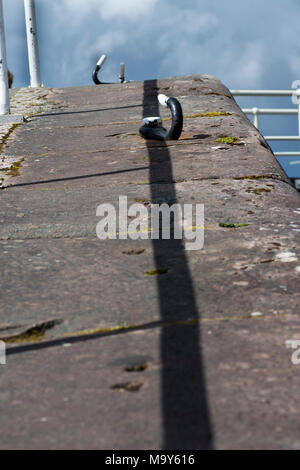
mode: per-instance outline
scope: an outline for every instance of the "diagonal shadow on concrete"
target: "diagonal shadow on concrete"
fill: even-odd
[[[143,105],[139,104],[135,104],[137,105],[132,105],[109,108],[93,109],[88,110],[72,111],[65,111],[49,113],[46,113],[34,115],[34,118],[38,118],[57,116],[63,115],[84,114],[89,113],[102,112],[118,110],[134,108],[140,107]]]
[[[206,393],[203,361],[201,352],[200,325],[196,322],[192,325],[182,325],[176,328],[170,327],[162,327],[161,338],[161,360],[162,364],[161,391],[164,434],[163,448],[168,450],[183,449],[211,449],[213,440]],[[177,319],[200,319],[196,303],[192,279],[190,273],[183,240],[164,240],[153,240],[153,253],[156,269],[168,270],[167,274],[157,276],[157,284],[161,319],[162,323]],[[175,187],[173,181],[171,157],[167,145],[162,142],[160,147],[159,156],[164,158],[164,162],[168,164],[168,184],[162,185],[155,184],[159,175],[159,165],[154,164],[158,153],[149,140],[147,144],[150,161],[150,176],[152,201],[162,199],[176,203],[177,199]],[[157,80],[144,81],[143,117],[152,116],[159,116],[159,110],[157,96]],[[176,253],[176,264],[174,265],[174,253]]]
[[[108,172],[92,174],[76,176],[72,176],[63,178],[50,179],[30,182],[21,183],[5,185],[0,189],[7,189],[11,188],[29,186],[63,182],[77,180],[107,176],[119,174],[144,170],[148,170],[148,167],[138,167],[138,168],[118,170]]]

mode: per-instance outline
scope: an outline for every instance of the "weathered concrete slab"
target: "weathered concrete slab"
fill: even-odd
[[[168,271],[162,276],[150,276],[145,273],[157,270],[150,241],[114,240],[101,241],[96,238],[68,238],[48,240],[43,233],[40,238],[33,240],[9,240],[1,243],[3,261],[2,270],[2,281],[5,288],[0,294],[1,323],[36,322],[53,317],[65,320],[64,324],[56,327],[56,334],[79,330],[147,324],[161,319],[160,300],[157,296],[157,277],[167,303],[164,319],[180,319],[197,317],[191,300],[184,292],[189,292],[190,280],[185,276],[186,266],[180,252],[176,251],[176,242],[158,249],[157,254],[160,260],[160,268]],[[186,253],[193,282],[193,297],[198,306],[202,318],[228,318],[233,316],[248,317],[254,312],[273,315],[292,313],[297,314],[300,300],[299,287],[299,246],[294,245],[292,231],[290,238],[273,231],[280,230],[269,225],[257,234],[253,228],[207,230],[205,234],[205,248],[200,251]],[[282,253],[293,253],[298,261],[290,263],[281,258]]]
[[[22,176],[14,179],[13,184],[33,181],[31,177],[38,175],[34,180],[49,180],[49,172],[55,170],[55,174],[63,178],[93,173],[95,167],[104,167],[116,160],[119,166],[124,165],[134,169],[134,164],[140,164],[140,158],[147,158],[144,152],[148,148],[138,135],[138,131],[143,113],[143,86],[137,82],[121,86],[91,87],[58,90],[57,94],[63,103],[68,102],[67,106],[59,112],[35,116],[29,125],[15,132],[15,141],[9,151],[15,155],[24,158]],[[172,156],[173,174],[175,181],[182,175],[189,179],[193,172],[199,178],[237,176],[251,176],[255,167],[255,175],[277,174],[284,179],[284,175],[271,153],[264,147],[265,143],[258,132],[243,115],[225,87],[215,79],[196,77],[189,80],[159,81],[161,92],[172,93],[180,98],[185,116],[184,132],[180,142],[167,144]],[[158,147],[153,163],[160,165],[159,173],[164,173],[163,164],[168,157],[157,142],[152,144]],[[239,137],[238,145],[221,145],[216,142],[217,138],[224,135]],[[157,112],[157,106],[147,103],[148,112]],[[74,107],[74,101],[83,105],[80,109]],[[168,111],[162,110],[162,116],[170,117]],[[153,93],[157,93],[159,87],[153,86]],[[117,159],[112,154],[119,148]],[[201,172],[198,164],[201,157]],[[135,100],[132,105],[132,96]]]
[[[96,225],[100,219],[96,217],[96,207],[103,202],[119,205],[119,196],[128,196],[128,205],[137,202],[145,204],[148,209],[148,216],[150,220],[150,205],[155,204],[176,202],[170,195],[171,185],[165,184],[150,185],[148,180],[142,180],[143,170],[138,170],[131,172],[125,170],[120,174],[110,172],[72,180],[74,184],[70,186],[68,181],[50,181],[44,184],[21,186],[17,188],[9,188],[1,192],[0,222],[0,239],[33,238],[45,237],[50,238],[96,236]],[[237,179],[218,179],[182,182],[174,185],[176,189],[176,199],[180,204],[197,202],[205,205],[205,219],[210,228],[219,229],[219,223],[245,223],[256,226],[259,235],[260,229],[273,223],[290,231],[296,238],[300,226],[298,205],[299,197],[293,188],[280,181],[275,181],[271,178],[261,180]],[[119,179],[131,179],[122,184]],[[231,235],[231,231],[226,230],[223,235]],[[154,198],[152,192],[153,188],[155,192]]]
[[[156,270],[153,256],[158,250],[169,272],[162,283],[172,314],[180,318],[187,314],[189,302],[181,290],[175,297],[172,293],[180,283],[188,260],[193,276],[195,296],[203,316],[248,316],[253,311],[276,312],[286,310],[293,312],[299,302],[297,262],[283,264],[276,255],[290,250],[298,261],[299,255],[296,241],[299,237],[299,195],[291,186],[258,132],[243,115],[226,88],[217,79],[207,76],[142,83],[137,82],[119,86],[71,88],[51,91],[51,99],[60,109],[31,117],[29,123],[16,129],[10,136],[4,150],[6,155],[21,159],[19,166],[5,182],[1,196],[0,227],[4,258],[11,261],[3,264],[3,314],[1,322],[17,322],[20,317],[28,322],[43,321],[48,315],[65,319],[57,332],[118,325],[139,324],[160,320],[159,299],[155,300],[157,280],[145,275],[146,271]],[[153,203],[201,203],[205,205],[205,247],[199,252],[173,254],[174,245],[154,247],[151,241],[115,241],[100,242],[96,237],[96,207],[103,202],[117,204],[120,195],[127,195],[129,204],[143,201],[147,207]],[[159,91],[180,97],[185,114],[184,133],[178,142],[146,144],[138,135],[138,128],[145,109],[157,113],[156,95]],[[219,135],[238,136],[238,145],[217,144]],[[125,256],[123,247],[130,252],[140,246],[143,251],[139,256]],[[249,224],[238,229],[220,228],[220,224]],[[286,266],[284,280],[278,287],[278,271]],[[285,286],[289,284],[289,302],[287,306]],[[249,291],[249,300],[244,308],[244,297]],[[264,294],[273,288],[272,296]],[[270,255],[271,247],[279,248]]]
[[[1,150],[2,182],[0,213],[0,337],[8,339],[8,363],[0,374],[0,407],[6,432],[0,448],[149,448],[299,448],[297,421],[298,398],[296,366],[292,365],[284,341],[297,338],[298,330],[300,259],[299,243],[300,223],[300,198],[279,166],[262,137],[243,114],[224,85],[211,76],[192,76],[108,86],[44,90],[37,104],[39,114],[28,116],[28,122],[6,133]],[[150,210],[151,204],[196,203],[205,205],[204,248],[188,252],[182,240],[99,240],[96,236],[96,207],[103,202],[117,205],[120,194],[128,197],[128,203],[141,202]],[[175,96],[182,102],[185,117],[182,138],[177,142],[160,143],[143,141],[137,134],[142,117],[159,113],[156,97],[158,91]],[[221,136],[238,138],[235,145],[216,142]],[[49,105],[40,113],[48,95]],[[168,111],[162,111],[162,118],[169,119]],[[131,361],[139,370],[130,370]]]
[[[5,368],[1,369],[0,382],[0,404],[2,425],[5,429],[0,444],[0,449],[162,449],[167,441],[172,443],[167,449],[265,449],[295,450],[300,448],[299,431],[299,394],[300,378],[297,367],[291,363],[292,350],[286,347],[286,340],[298,338],[300,325],[298,317],[273,319],[269,318],[175,325],[107,336],[66,339],[56,345],[32,345],[10,349]],[[195,339],[200,337],[205,371],[205,385],[201,371]],[[205,417],[205,404],[210,406],[210,418]]]
[[[123,133],[112,133],[111,128],[95,128],[87,133],[71,129],[67,132],[59,130],[62,135],[56,137],[54,142],[49,142],[48,130],[44,135],[38,130],[22,137],[27,141],[27,147],[20,138],[11,150],[15,159],[22,163],[22,175],[16,177],[7,184],[13,185],[35,183],[62,180],[71,184],[78,184],[78,179],[95,175],[100,177],[99,165],[104,173],[115,172],[121,172],[116,174],[115,183],[129,181],[122,177],[122,171],[126,170],[131,171],[145,167],[145,171],[141,176],[145,181],[145,175],[149,168],[149,159],[147,148],[136,134],[138,125]],[[165,152],[165,148],[153,143],[156,154],[154,164],[157,169],[157,174],[152,182],[170,180],[170,176],[176,182],[193,179],[228,178],[254,176],[267,178],[272,175],[276,178],[285,179],[272,154],[259,144],[256,136],[241,140],[241,145],[221,145],[216,142],[220,134],[216,133],[212,135],[197,135],[189,139],[184,133],[179,143],[169,143],[168,148],[172,155],[172,176],[168,169],[168,158]],[[37,151],[29,157],[31,145],[35,145]],[[76,140],[71,136],[74,131],[77,135]],[[63,143],[66,138],[68,142],[67,146]],[[65,153],[60,153],[63,146]]]

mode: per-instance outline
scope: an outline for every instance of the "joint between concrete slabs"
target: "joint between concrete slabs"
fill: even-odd
[[[5,340],[9,346],[9,354],[13,353],[24,352],[27,350],[45,348],[58,346],[68,342],[73,343],[89,340],[103,339],[104,338],[114,336],[128,334],[140,331],[146,331],[171,327],[178,327],[183,325],[188,326],[192,326],[202,324],[208,324],[225,323],[243,321],[258,321],[285,318],[287,318],[291,315],[282,313],[275,315],[267,314],[257,317],[250,315],[243,316],[239,315],[230,318],[228,317],[204,318],[201,319],[193,318],[185,320],[163,321],[155,321],[147,323],[132,325],[114,326],[102,329],[96,329],[82,330],[66,333],[57,337],[51,336],[32,342],[25,339],[18,343],[8,338]]]

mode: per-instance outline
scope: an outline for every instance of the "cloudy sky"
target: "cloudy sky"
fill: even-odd
[[[288,88],[293,80],[300,78],[299,29],[300,2],[296,0],[254,0],[250,2],[230,0],[134,0],[36,0],[42,74],[46,86],[65,86],[91,83],[91,69],[102,53],[107,53],[110,57],[105,66],[107,78],[116,79],[120,60],[126,62],[128,78],[139,79],[197,73],[210,73],[217,76],[230,87],[271,87]],[[3,0],[6,22],[8,61],[16,76],[16,86],[25,85],[28,81],[24,19],[23,0]]]
[[[103,79],[117,81],[120,62],[125,62],[127,79],[146,79],[200,73],[209,73],[217,76],[230,88],[290,88],[293,81],[300,78],[300,53],[299,36],[300,1],[294,0],[255,0],[247,1],[232,0],[101,0],[36,0],[42,81],[48,87],[92,84],[91,73],[95,64],[102,53],[107,53],[108,59],[103,70]],[[15,76],[15,87],[25,86],[30,83],[27,63],[23,0],[3,0],[5,20],[8,63]],[[273,134],[282,133],[282,129],[286,129],[288,134],[298,133],[296,125],[288,116],[277,120],[273,127]],[[270,102],[261,99],[255,105],[271,107]],[[279,101],[272,105],[290,107],[290,102]],[[265,125],[265,133],[269,133],[269,124],[273,118],[269,118]],[[241,104],[249,107],[250,101],[244,100]]]

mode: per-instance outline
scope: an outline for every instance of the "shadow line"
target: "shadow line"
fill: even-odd
[[[52,179],[37,181],[32,182],[20,183],[14,185],[4,186],[0,189],[7,189],[11,188],[28,186],[35,185],[40,185],[44,184],[62,182],[66,181],[79,180],[89,178],[105,176],[130,172],[133,172],[142,170],[146,170],[149,168],[147,167],[139,167],[137,168],[129,169],[112,171],[108,172],[94,174],[84,175],[69,177],[62,178]]]
[[[23,342],[18,343],[7,340],[6,356],[37,351],[57,347],[66,344],[74,344],[110,337],[129,334],[138,331],[144,331],[158,329],[162,327],[181,327],[180,322],[172,324],[159,321],[154,321],[145,324],[121,328],[116,330],[108,331],[90,332],[92,333],[79,332],[76,334],[71,333],[57,338],[52,338],[40,340],[37,342],[26,342],[26,337]]]
[[[90,113],[101,112],[117,110],[127,109],[140,107],[143,105],[139,104],[137,105],[132,105],[124,106],[109,108],[96,109],[90,110],[70,111],[64,111],[60,112],[48,113],[39,114],[32,116],[35,118],[46,117],[53,116],[68,115],[79,114]]]
[[[188,449],[211,449],[213,439],[206,393],[203,361],[201,352],[200,323],[196,321],[195,324],[187,325],[183,324],[179,327],[163,327],[161,334],[161,358],[162,364],[161,389],[163,421],[163,449],[171,450]],[[165,268],[169,270],[167,275],[157,276],[157,284],[160,308],[160,316],[162,323],[183,319],[199,319],[192,279],[190,273],[183,240],[172,239],[168,240],[152,240],[155,264],[157,270]],[[164,160],[167,165],[168,184],[155,184],[159,176],[160,169],[155,163],[157,149],[147,142],[150,165],[151,199],[155,200],[164,199],[176,204],[177,198],[173,178],[171,157],[166,143],[161,142],[159,156],[164,156]],[[157,80],[144,81],[143,117],[152,116],[159,116],[159,110],[157,96]]]

